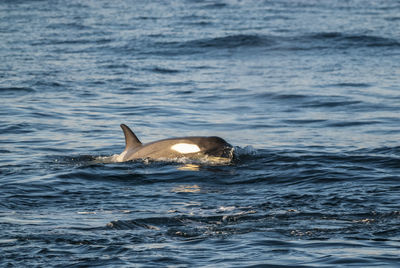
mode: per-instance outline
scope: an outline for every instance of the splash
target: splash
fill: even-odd
[[[131,161],[134,162],[138,161],[147,164],[154,162],[164,162],[171,163],[169,162],[185,164],[187,170],[190,169],[195,170],[198,165],[227,165],[232,164],[234,159],[236,155],[234,147],[227,153],[227,157],[218,157],[206,155],[200,155],[196,157],[190,156],[192,157],[181,156],[183,157],[169,158],[161,158],[155,159],[145,158]],[[124,162],[120,160],[122,155],[116,154],[109,156],[98,156],[91,162],[95,164],[101,163],[102,164],[117,163]],[[185,168],[181,169],[185,171]]]

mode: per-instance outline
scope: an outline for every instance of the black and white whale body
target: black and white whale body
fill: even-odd
[[[233,147],[220,137],[185,137],[165,139],[153,142],[142,144],[137,137],[127,125],[121,123],[121,127],[124,133],[126,145],[125,150],[114,158],[117,162],[121,162],[138,159],[165,160],[182,158],[195,159],[202,159],[206,158],[212,161],[225,162],[231,161],[233,157]]]

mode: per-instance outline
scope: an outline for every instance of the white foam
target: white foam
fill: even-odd
[[[118,154],[112,156],[110,160],[110,162],[123,162],[124,160],[125,155],[126,157],[127,151],[123,151],[122,153],[118,155]]]
[[[171,145],[171,149],[180,153],[185,154],[191,153],[195,153],[200,151],[200,149],[197,145],[193,144],[181,143],[179,143],[172,146]]]
[[[111,156],[102,156],[96,157],[93,163],[101,163],[105,164],[110,163],[123,162],[123,159],[124,155],[122,155],[123,153],[121,154],[115,154]]]

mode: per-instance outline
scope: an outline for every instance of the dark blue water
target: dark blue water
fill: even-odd
[[[400,5],[397,0],[379,1],[83,1],[21,1],[0,1],[0,265],[4,267],[80,267],[86,266],[125,267],[140,266],[153,267],[258,267],[263,264],[278,267],[398,267],[400,260]],[[108,163],[103,160],[122,151],[125,145],[119,123],[129,124],[143,142],[171,137],[191,135],[218,135],[236,146],[237,159],[230,165],[138,161],[122,163]]]

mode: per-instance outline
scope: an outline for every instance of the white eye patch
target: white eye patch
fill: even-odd
[[[200,151],[200,149],[197,145],[193,144],[181,143],[179,143],[172,146],[171,145],[171,149],[180,153],[185,154],[191,153],[195,153]]]

